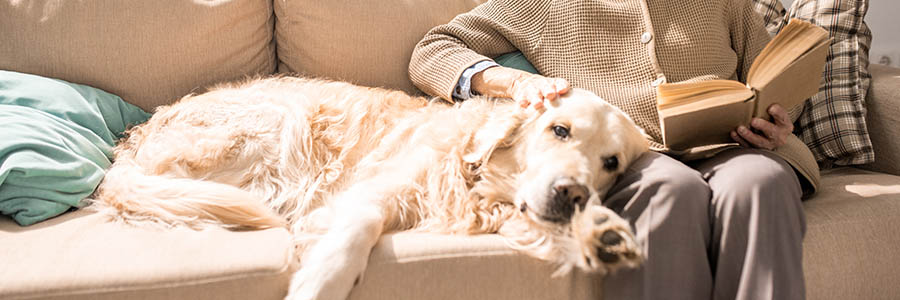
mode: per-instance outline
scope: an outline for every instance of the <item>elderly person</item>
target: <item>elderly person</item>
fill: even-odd
[[[647,134],[652,151],[634,162],[606,196],[603,203],[631,221],[647,259],[640,268],[610,274],[604,281],[605,299],[801,299],[805,297],[802,263],[802,239],[806,229],[801,202],[802,194],[814,192],[818,182],[818,169],[809,149],[792,133],[792,120],[784,108],[774,105],[768,108],[772,120],[754,119],[749,128],[741,126],[731,133],[735,144],[687,151],[664,148],[656,108],[656,86],[663,83],[717,79],[745,80],[752,62],[770,38],[749,0],[672,1],[500,0],[488,2],[430,31],[416,47],[410,63],[410,78],[423,91],[456,102],[477,95],[512,98],[524,105],[538,108],[574,87],[589,89],[628,113]],[[520,50],[543,76],[496,65],[490,57]]]

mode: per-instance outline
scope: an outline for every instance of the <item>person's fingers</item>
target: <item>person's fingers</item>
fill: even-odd
[[[538,101],[532,103],[532,105],[535,109],[539,110],[544,108],[544,105],[542,100],[538,100]]]
[[[778,147],[784,144],[788,136],[792,132],[793,128],[792,124],[788,123],[784,123],[784,119],[788,119],[786,112],[782,110],[780,111],[776,109],[774,112],[773,117],[777,123],[772,123],[759,118],[754,118],[751,122],[752,127],[763,133],[764,136],[769,139],[773,147],[772,148]],[[781,119],[781,121],[777,120]]]
[[[513,95],[513,98],[521,107],[526,108],[532,104],[532,100],[533,96],[531,95],[535,93],[533,87],[528,85],[524,82],[519,84],[517,89]]]
[[[570,89],[570,85],[567,80],[561,78],[558,78],[554,79],[554,85],[559,95],[563,95],[567,93]]]
[[[739,144],[744,147],[751,147],[751,145],[745,140],[738,135],[736,131],[732,130],[730,134],[732,139]]]
[[[541,92],[542,98],[551,101],[556,99],[558,93],[553,83],[553,81],[548,79],[549,80],[541,80],[539,84],[539,88]]]
[[[788,113],[781,105],[777,104],[773,104],[768,108],[768,112],[772,117],[776,125],[786,128],[789,131],[793,131],[793,124],[790,120],[790,117]]]
[[[772,150],[776,147],[768,138],[758,135],[750,130],[744,126],[739,126],[737,131],[740,137],[756,148],[760,148],[765,149]]]
[[[570,88],[569,83],[565,79],[559,78],[548,78],[546,83],[548,88],[550,92],[545,94],[545,100],[552,101],[559,98],[563,95],[568,92]]]
[[[531,86],[526,91],[526,97],[529,106],[534,106],[535,108],[539,108],[538,105],[542,102],[543,98],[540,91],[537,87]]]
[[[772,123],[759,118],[753,118],[750,123],[751,127],[763,133],[766,138],[771,139],[778,137],[779,133],[779,127]]]
[[[553,101],[569,91],[570,87],[569,83],[565,80],[560,78],[549,78],[538,75],[534,75],[518,80],[514,87],[513,99],[523,107],[533,106],[537,109],[542,109],[545,105],[544,100]]]

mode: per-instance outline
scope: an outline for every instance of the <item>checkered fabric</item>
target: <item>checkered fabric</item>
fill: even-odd
[[[781,2],[781,0],[752,0],[755,11],[761,16],[762,16],[767,30],[772,37],[779,32],[784,25],[784,18],[786,15],[786,11]]]
[[[790,17],[806,20],[823,27],[829,32],[833,40],[826,62],[823,82],[818,93],[805,104],[797,121],[795,134],[806,143],[822,166],[863,164],[874,162],[874,153],[865,123],[865,96],[869,85],[870,77],[867,71],[868,63],[868,52],[871,41],[871,33],[863,20],[868,8],[868,0],[847,1],[835,0],[798,0],[793,3],[790,12]]]
[[[860,83],[860,91],[865,102],[871,79],[871,75],[868,71],[869,61],[869,51],[871,47],[872,37],[872,33],[864,20],[863,20],[857,36],[860,48],[858,53],[859,57],[860,75],[859,81]]]

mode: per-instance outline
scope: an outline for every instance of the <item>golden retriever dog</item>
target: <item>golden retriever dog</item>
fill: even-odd
[[[159,108],[149,121],[130,130],[128,138],[116,146],[115,161],[98,190],[93,206],[119,220],[131,223],[152,223],[170,226],[252,228],[287,227],[295,238],[300,262],[289,289],[288,299],[344,299],[364,272],[370,252],[383,233],[410,230],[458,234],[499,233],[513,247],[539,259],[554,263],[562,273],[575,268],[596,273],[639,264],[642,256],[626,221],[599,203],[624,168],[647,150],[647,143],[637,126],[621,111],[587,90],[575,89],[541,109],[522,108],[508,99],[471,99],[454,105],[383,89],[359,87],[348,83],[290,77],[273,77],[220,86],[202,94],[186,96],[173,105]]]

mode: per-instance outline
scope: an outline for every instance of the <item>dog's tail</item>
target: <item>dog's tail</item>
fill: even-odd
[[[149,222],[170,225],[184,225],[194,228],[200,228],[207,225],[216,225],[232,228],[244,228],[253,229],[258,228],[285,227],[285,220],[264,204],[263,200],[246,191],[231,185],[210,181],[187,178],[181,178],[164,175],[150,175],[145,173],[141,167],[129,161],[116,163],[109,170],[99,188],[92,205],[97,209],[128,223]]]

